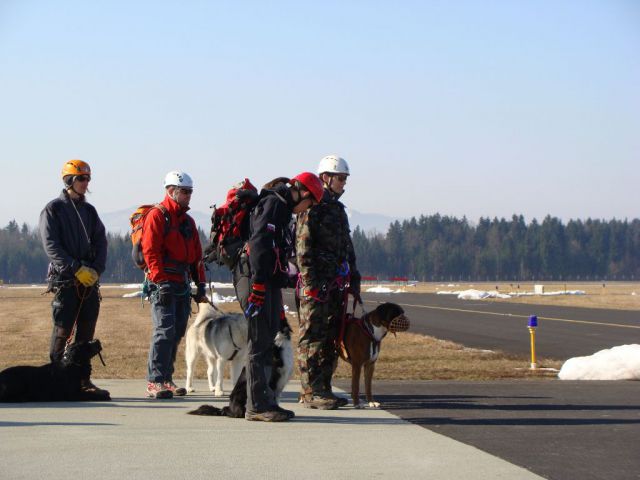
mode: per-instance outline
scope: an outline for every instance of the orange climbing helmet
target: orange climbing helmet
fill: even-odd
[[[73,159],[68,161],[63,165],[61,174],[62,178],[70,175],[74,176],[81,175],[91,175],[91,169],[88,163],[78,159]]]

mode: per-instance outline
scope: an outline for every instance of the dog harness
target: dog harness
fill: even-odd
[[[369,313],[366,312],[362,303],[359,303],[364,313],[360,318],[354,316],[357,302],[355,297],[353,301],[353,313],[347,313],[348,303],[348,291],[345,292],[344,310],[339,334],[336,340],[336,347],[341,357],[346,361],[350,361],[350,355],[344,343],[344,335],[348,324],[356,324],[370,340],[370,359],[376,358],[379,353],[381,342],[388,332],[386,328],[380,339],[376,337],[375,327],[383,327],[380,325],[374,325],[369,319]]]

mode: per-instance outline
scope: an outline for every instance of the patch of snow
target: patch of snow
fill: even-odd
[[[129,298],[142,297],[143,292],[141,291],[143,290],[140,290],[135,292],[124,294],[123,293],[122,298]],[[139,289],[139,284],[138,287]]]
[[[567,360],[562,366],[558,376],[562,380],[640,380],[640,344],[629,344],[602,350],[590,356],[576,357]]]
[[[494,354],[495,352],[493,350],[481,349],[472,348],[468,347],[464,347],[462,350],[466,352],[476,353],[485,354]]]
[[[386,287],[382,287],[378,286],[379,287],[372,287],[366,290],[367,292],[376,293],[392,293],[392,291],[390,288]]]
[[[542,294],[545,296],[566,295],[586,295],[586,292],[581,290],[568,290],[566,291],[562,291],[546,292]]]
[[[435,293],[439,295],[457,295],[459,299],[470,300],[475,300],[487,298],[500,298],[505,299],[513,297],[530,296],[536,296],[540,295],[545,296],[572,295],[586,295],[586,292],[581,290],[546,292],[541,294],[537,294],[533,292],[516,292],[502,293],[493,290],[489,291],[470,289],[465,291],[453,290],[440,290]]]
[[[571,295],[586,295],[586,292],[581,290],[562,290],[560,291],[546,292],[542,293],[528,292],[509,292],[509,295],[517,297],[526,296],[548,296]]]
[[[487,298],[511,298],[510,295],[500,293],[497,291],[484,291],[472,289],[458,292],[458,298],[468,300],[475,300]]]
[[[376,287],[372,287],[366,290],[366,292],[377,293],[402,293],[406,291],[404,287],[398,288],[394,290],[394,289],[388,287],[378,286]]]
[[[234,296],[223,296],[219,294],[220,293],[214,291],[212,295],[209,297],[213,304],[214,303],[231,303],[237,301],[237,298]]]

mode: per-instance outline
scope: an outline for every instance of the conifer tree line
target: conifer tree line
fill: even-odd
[[[7,284],[44,283],[46,279],[47,268],[49,261],[44,251],[40,235],[37,229],[30,229],[25,223],[20,228],[15,221],[11,221],[6,227],[0,230],[0,280]],[[128,234],[107,234],[108,248],[106,269],[100,279],[101,283],[141,283],[144,279],[144,273],[134,265],[131,255],[132,244]],[[230,281],[230,274],[226,268],[222,268],[215,265],[210,265],[208,274],[212,281]],[[198,229],[202,244],[206,246],[207,236],[202,230]]]
[[[513,215],[511,220],[482,218],[474,226],[466,219],[434,214],[391,224],[386,234],[367,235],[357,227],[352,234],[360,273],[381,279],[401,276],[421,281],[568,280],[640,280],[640,219],[626,220],[571,220],[565,225],[557,218],[548,216],[540,223],[535,219],[526,225],[523,215]]]
[[[482,218],[474,225],[467,220],[436,214],[393,223],[385,234],[367,234],[357,227],[353,232],[353,240],[361,275],[375,277],[381,280],[400,276],[421,281],[570,280],[640,280],[640,219],[626,220],[570,220],[566,225],[557,218],[548,216],[540,223],[534,219],[528,225],[522,216],[513,216],[511,220]],[[0,231],[0,282],[18,284],[44,282],[48,263],[38,231],[12,221]],[[107,268],[101,278],[101,283],[142,282],[143,274],[131,261],[131,241],[127,234],[108,234]],[[214,281],[231,281],[227,268],[210,265],[208,275]],[[207,243],[207,235],[199,228],[203,246]]]

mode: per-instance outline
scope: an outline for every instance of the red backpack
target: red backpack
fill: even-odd
[[[212,222],[209,243],[204,252],[204,262],[209,263],[214,262],[220,265],[226,265],[229,269],[233,268],[245,243],[248,239],[249,229],[249,214],[259,200],[258,189],[246,178],[241,182],[235,185],[227,192],[225,203],[219,207],[213,204]]]
[[[170,224],[170,218],[168,212],[164,205],[157,203],[159,204],[145,204],[138,207],[130,216],[129,220],[131,228],[130,235],[132,243],[132,258],[136,266],[141,269],[146,269],[146,263],[142,251],[141,243],[144,223],[148,213],[154,208],[157,208],[162,211],[165,218],[165,236],[168,231]]]

